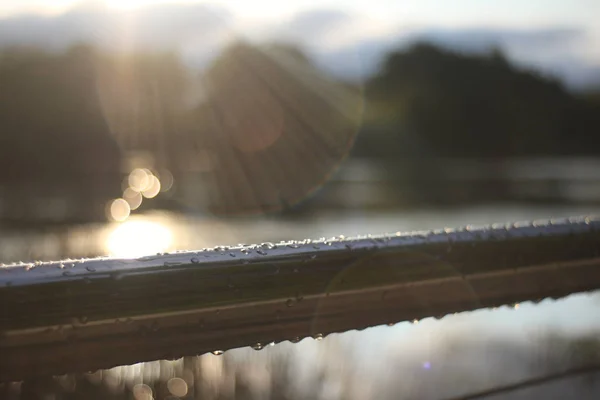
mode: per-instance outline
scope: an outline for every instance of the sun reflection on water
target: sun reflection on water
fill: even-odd
[[[170,250],[173,243],[173,234],[170,228],[165,225],[158,222],[146,220],[131,220],[115,226],[109,233],[105,244],[106,249],[110,256],[125,258],[131,258],[154,254]]]

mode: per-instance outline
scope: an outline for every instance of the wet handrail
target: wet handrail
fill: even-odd
[[[391,323],[551,297],[559,297],[600,288],[600,221],[593,218],[574,218],[566,220],[524,223],[352,238],[338,238],[207,249],[201,251],[161,254],[135,259],[99,259],[11,265],[0,267],[0,381],[17,380],[33,376],[92,370],[143,361],[177,357],[252,345],[258,347],[271,343]]]

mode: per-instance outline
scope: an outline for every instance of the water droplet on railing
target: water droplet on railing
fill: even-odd
[[[313,336],[313,338],[318,341],[324,340],[323,339],[323,334],[319,333],[318,333]]]
[[[90,272],[94,272],[97,270],[92,266],[88,266],[87,265],[86,270]]]
[[[61,274],[64,276],[71,276],[72,274],[72,272],[70,271],[65,271]]]
[[[191,262],[194,263],[199,263],[199,259],[195,257],[193,257],[192,259],[191,257]]]
[[[266,256],[267,254],[267,252],[263,250],[259,249],[255,251],[257,252],[257,253],[261,255]]]
[[[258,351],[263,349],[263,345],[259,342],[255,343],[255,344],[251,346],[254,350]]]
[[[292,307],[294,305],[294,301],[293,299],[290,299],[286,300],[286,306],[288,307]]]
[[[236,257],[236,254],[232,252],[231,252],[228,254],[232,257]]]
[[[413,321],[412,319],[412,323],[413,325],[417,325],[419,324],[419,320],[418,319],[414,319]]]
[[[162,264],[166,267],[177,266],[178,266],[182,264],[181,262],[173,261],[167,261]]]
[[[297,343],[301,341],[301,338],[299,337],[295,337],[289,340],[292,343]]]
[[[224,354],[224,351],[222,350],[215,350],[211,352],[212,354],[216,356],[220,356],[220,355]]]
[[[118,281],[122,279],[123,278],[123,274],[115,272],[116,273],[112,273],[111,276],[112,279]]]
[[[266,242],[261,244],[261,247],[265,249],[275,249],[277,246],[274,244],[270,242]]]

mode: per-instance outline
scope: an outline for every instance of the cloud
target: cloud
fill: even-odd
[[[580,29],[560,27],[530,30],[475,28],[456,29],[442,29],[433,27],[397,31],[394,35],[375,37],[359,40],[347,46],[329,51],[320,51],[316,49],[313,53],[320,64],[333,72],[349,79],[360,79],[375,73],[388,51],[405,49],[417,42],[429,42],[452,50],[474,54],[487,53],[493,48],[500,48],[512,62],[523,67],[535,69],[561,79],[570,87],[579,89],[593,82],[600,83],[600,61],[594,66],[582,56],[585,51],[587,33]]]
[[[309,47],[315,49],[331,49],[338,48],[354,41],[367,33],[366,26],[368,22],[366,18],[336,10],[323,9],[302,12],[292,16],[290,19],[277,23],[272,24],[266,28],[263,37],[270,38],[275,38],[280,41],[297,43],[305,47]]]
[[[162,47],[175,47],[193,41],[208,41],[216,34],[228,31],[233,23],[232,14],[222,8],[202,5],[182,5],[174,6],[167,3],[143,8],[122,19],[121,24],[128,29],[132,29],[134,37],[143,45],[152,45]]]
[[[506,53],[509,59],[521,65],[538,69],[562,78],[568,85],[578,88],[600,80],[600,61],[585,60],[586,46],[591,46],[586,32],[578,28],[560,27],[527,30],[491,28],[442,29],[436,26],[407,29],[383,25],[364,16],[331,9],[312,10],[299,13],[285,21],[277,20],[266,21],[257,29],[256,25],[248,28],[241,17],[220,6],[203,4],[178,4],[168,3],[143,7],[137,10],[127,12],[112,10],[98,4],[88,3],[58,16],[24,15],[0,19],[0,46],[19,45],[35,45],[50,49],[61,49],[78,42],[89,42],[115,49],[174,49],[180,51],[190,66],[202,67],[218,54],[221,47],[230,40],[241,37],[294,42],[304,47],[317,63],[334,73],[349,79],[360,79],[374,73],[387,52],[394,49],[402,49],[417,41],[428,41],[454,50],[475,53],[488,51],[492,47],[499,47]],[[260,29],[260,35],[253,34]]]
[[[285,25],[287,32],[293,36],[300,37],[317,39],[326,35],[339,28],[352,22],[352,15],[336,10],[312,10],[314,11],[303,12],[296,15],[289,21]]]
[[[19,45],[34,45],[52,49],[60,49],[78,42],[85,42],[97,44],[111,48],[120,48],[124,46],[146,49],[176,48],[197,40],[208,42],[219,33],[227,30],[232,18],[231,13],[219,7],[200,4],[158,4],[127,12],[111,10],[105,7],[93,6],[78,7],[58,16],[23,15],[0,20],[0,46]]]
[[[570,28],[559,27],[555,28],[551,28],[528,30],[504,29],[474,28],[447,30],[449,29],[427,29],[417,33],[417,35],[425,39],[452,47],[459,48],[471,51],[481,51],[489,49],[490,45],[496,45],[516,49],[532,50],[550,47],[571,45],[574,41],[580,40],[586,34],[582,30],[575,28]]]

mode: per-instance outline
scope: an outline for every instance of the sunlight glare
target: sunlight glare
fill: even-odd
[[[109,8],[113,9],[126,10],[136,9],[141,7],[159,3],[165,3],[165,1],[149,0],[105,0],[105,5]]]
[[[171,230],[165,225],[155,222],[140,220],[131,220],[115,227],[113,231],[109,233],[106,244],[107,251],[111,256],[125,258],[134,258],[158,253],[168,251],[173,241],[173,236]]]

